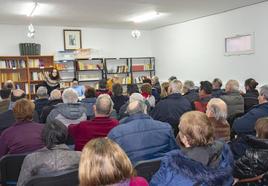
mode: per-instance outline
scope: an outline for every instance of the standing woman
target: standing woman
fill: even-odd
[[[48,90],[48,91],[49,96],[51,92],[55,89],[61,88],[60,87],[60,78],[59,73],[57,69],[53,69],[53,71],[51,73],[47,72],[44,73],[45,81],[45,86],[46,86]]]

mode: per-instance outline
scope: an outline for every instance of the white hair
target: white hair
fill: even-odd
[[[112,112],[114,104],[111,98],[108,94],[103,94],[99,95],[96,101],[96,112],[99,114],[108,115]]]
[[[62,99],[61,98],[61,91],[57,89],[54,89],[50,94],[50,100]]]
[[[65,89],[62,95],[63,102],[66,103],[77,103],[78,101],[78,93],[72,88],[68,88],[66,89]]]
[[[268,85],[263,85],[260,89],[260,95],[265,97],[266,100],[268,100]]]
[[[176,93],[181,93],[182,89],[182,82],[178,80],[174,79],[176,80],[171,81],[169,85],[171,93],[173,94]]]
[[[37,92],[36,93],[38,98],[41,98],[48,97],[48,91],[46,87],[42,86],[40,86],[37,90]]]
[[[225,121],[227,118],[227,106],[226,104],[222,99],[218,98],[213,98],[208,102],[207,109],[210,110],[212,112],[216,120],[221,121]]]
[[[133,93],[129,98],[129,103],[136,101],[144,101],[144,97],[139,93]]]

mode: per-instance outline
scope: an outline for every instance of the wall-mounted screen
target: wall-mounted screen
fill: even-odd
[[[225,38],[225,54],[228,55],[235,55],[250,54],[254,53],[254,38],[253,34],[248,34],[246,35],[239,35],[231,37]]]

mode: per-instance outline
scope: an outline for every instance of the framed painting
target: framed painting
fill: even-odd
[[[64,50],[72,50],[81,49],[82,47],[81,30],[63,30],[64,38]]]

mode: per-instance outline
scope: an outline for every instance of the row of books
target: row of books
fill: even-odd
[[[8,80],[11,80],[17,82],[15,81],[19,82],[17,81],[23,81],[21,77],[21,74],[19,73],[2,73],[0,74],[1,80],[1,82],[4,82]]]
[[[0,69],[15,68],[25,68],[26,66],[26,64],[24,60],[1,60],[0,63]]]
[[[108,69],[108,73],[123,73],[128,72],[128,66],[124,65],[120,65],[122,66],[115,66]]]
[[[41,81],[45,80],[44,74],[41,72],[32,72],[32,80],[37,81]]]
[[[153,70],[153,65],[151,64],[134,64],[136,65],[132,65],[132,71],[135,71],[133,72],[138,71]]]
[[[91,61],[78,61],[78,66],[79,70],[101,70],[103,69],[103,65],[101,64],[94,64],[90,63],[92,64],[88,63]]]
[[[134,77],[134,82],[132,83],[143,83],[143,80],[147,78],[146,76],[139,76],[135,78]]]
[[[126,78],[122,78],[122,80],[121,84],[131,84],[131,77],[124,77]]]
[[[43,61],[38,59],[29,59],[28,64],[29,68],[38,68],[46,66],[45,65]]]
[[[59,71],[62,70],[71,70],[69,71],[74,70],[74,67],[73,62],[65,62],[63,63],[59,63],[55,64],[55,65],[58,71],[59,69]]]

